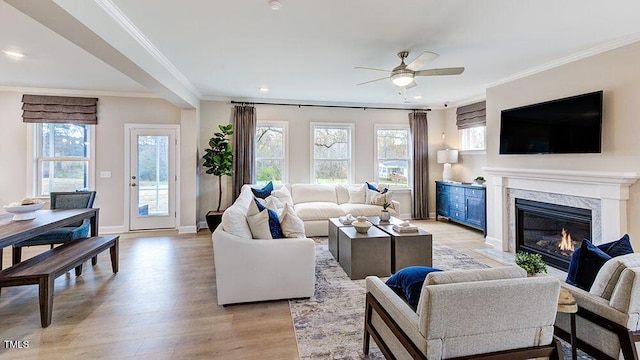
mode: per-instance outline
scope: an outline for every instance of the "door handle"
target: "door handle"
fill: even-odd
[[[130,184],[132,187],[136,187],[138,185],[136,183],[132,183]]]

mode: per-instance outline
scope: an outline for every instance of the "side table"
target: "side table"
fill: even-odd
[[[577,359],[577,347],[576,324],[576,315],[578,308],[576,301],[572,294],[568,290],[561,288],[558,301],[557,311],[562,313],[566,313],[570,314],[571,348],[572,355],[572,359]]]

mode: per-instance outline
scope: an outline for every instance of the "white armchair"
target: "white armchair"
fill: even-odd
[[[525,271],[516,266],[488,269],[451,271],[430,273],[425,281],[416,312],[378,277],[366,277],[367,288],[363,353],[368,354],[370,337],[374,339],[387,359],[422,359],[481,358],[500,354],[505,359],[524,359],[538,357],[562,358],[558,340],[553,339],[553,328],[560,288],[560,281],[551,277],[537,277],[527,278]]]
[[[611,258],[599,271],[589,292],[567,284],[561,286],[571,292],[577,302],[578,308],[576,315],[576,332],[578,343],[578,348],[598,359],[638,359],[640,347],[640,254],[635,253]],[[570,315],[559,313],[556,319],[556,335],[568,341],[570,337]]]

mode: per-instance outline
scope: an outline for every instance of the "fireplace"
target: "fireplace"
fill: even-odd
[[[543,259],[547,264],[565,271],[568,269],[570,259],[574,249],[579,248],[583,238],[592,239],[592,217],[591,210],[561,205],[516,198],[515,202],[516,214],[516,251],[523,251],[542,255]]]

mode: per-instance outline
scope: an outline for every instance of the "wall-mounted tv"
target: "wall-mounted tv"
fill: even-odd
[[[601,153],[602,105],[603,91],[596,92],[515,108],[501,111],[500,146],[500,154],[550,154]]]

